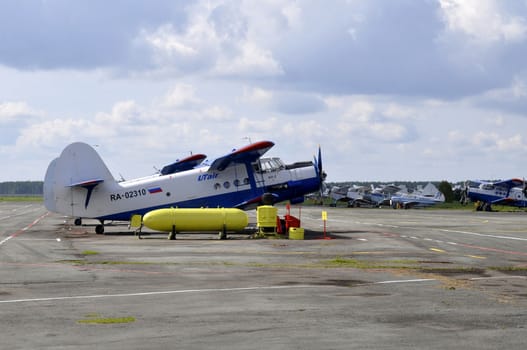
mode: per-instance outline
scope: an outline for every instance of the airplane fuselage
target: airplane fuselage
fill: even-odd
[[[483,183],[476,187],[468,187],[467,191],[467,195],[471,200],[475,202],[479,201],[484,203],[495,204],[493,203],[521,207],[527,207],[527,198],[520,187],[514,187],[509,189],[505,187],[497,186],[490,184]]]
[[[89,201],[86,206],[87,189],[80,187],[63,187],[62,191],[56,188],[55,193],[57,206],[64,202],[63,208],[58,208],[59,212],[63,212],[74,217],[95,218],[101,220],[129,220],[132,214],[144,214],[152,210],[165,207],[212,207],[233,207],[238,206],[249,198],[256,198],[267,192],[273,192],[276,202],[297,197],[301,198],[305,194],[316,191],[320,185],[314,165],[304,166],[292,169],[280,168],[271,168],[264,171],[256,171],[253,164],[238,164],[221,171],[209,171],[209,167],[203,167],[167,175],[156,175],[124,182],[103,182],[94,188]],[[62,196],[64,201],[58,200]]]

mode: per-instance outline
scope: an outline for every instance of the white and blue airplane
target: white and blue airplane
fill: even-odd
[[[466,204],[469,199],[478,204],[476,208],[477,211],[492,211],[492,205],[502,205],[518,207],[527,207],[527,185],[524,180],[517,178],[512,178],[501,181],[476,181],[474,180],[466,182],[462,194],[461,202]]]
[[[314,161],[300,162],[287,165],[279,158],[260,158],[275,144],[270,141],[260,141],[243,147],[215,160],[208,166],[201,163],[207,156],[200,154],[191,156],[162,168],[160,173],[146,177],[120,182],[116,181],[96,151],[89,145],[79,142],[70,144],[62,151],[61,155],[49,164],[44,180],[44,206],[50,211],[73,217],[77,226],[82,224],[82,218],[96,219],[100,221],[95,230],[99,234],[104,234],[104,222],[112,220],[129,221],[134,214],[143,215],[153,210],[164,208],[237,208],[245,210],[253,209],[262,204],[272,204],[288,200],[293,204],[303,202],[305,194],[319,191],[326,176],[322,169],[322,162],[320,148]]]
[[[445,199],[444,194],[437,189],[433,184],[429,183],[424,188],[413,193],[398,193],[392,196],[390,200],[390,203],[393,209],[400,208],[408,209],[411,208],[420,208],[433,206],[440,203],[444,203]]]

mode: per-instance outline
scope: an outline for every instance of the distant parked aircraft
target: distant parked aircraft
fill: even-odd
[[[329,195],[334,201],[332,205],[336,206],[337,202],[346,202],[349,207],[377,207],[390,204],[390,198],[393,194],[406,188],[405,186],[387,185],[382,185],[378,187],[374,187],[373,184],[369,186],[363,186],[353,185],[349,187],[342,187],[334,186],[330,191]]]
[[[390,201],[392,208],[405,208],[403,209],[426,207],[435,205],[444,202],[445,200],[444,194],[439,191],[433,184],[429,183],[422,190],[414,192],[410,194],[406,193],[399,193],[392,196]]]
[[[524,179],[514,178],[504,180],[502,181],[486,181],[472,180],[466,182],[462,194],[461,202],[465,204],[467,203],[469,199],[479,204],[475,210],[491,211],[494,204],[518,207],[527,207],[527,185]]]

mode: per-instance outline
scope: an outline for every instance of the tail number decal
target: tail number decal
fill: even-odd
[[[143,196],[146,196],[148,192],[147,190],[143,188],[144,189],[127,191],[123,193],[114,193],[110,194],[110,201],[115,201],[123,199],[130,199]]]

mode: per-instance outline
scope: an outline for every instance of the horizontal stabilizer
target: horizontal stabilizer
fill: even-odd
[[[100,183],[104,182],[104,180],[102,179],[91,179],[93,180],[88,180],[75,183],[69,185],[66,187],[81,187],[83,188],[94,187]]]
[[[209,170],[217,170],[222,171],[226,168],[233,163],[250,163],[255,161],[258,159],[272,147],[274,146],[274,143],[269,141],[260,141],[249,145],[234,151],[227,155],[216,159],[210,166]]]

